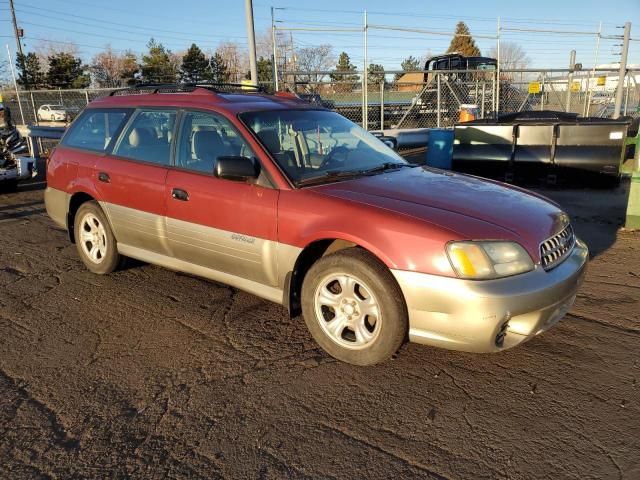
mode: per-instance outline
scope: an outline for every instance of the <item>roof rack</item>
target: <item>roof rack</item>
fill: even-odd
[[[252,93],[265,93],[264,87],[250,84],[213,82],[191,82],[187,83],[166,84],[162,83],[141,83],[126,88],[115,90],[108,95],[113,96],[143,94],[192,92],[197,88],[203,88],[215,93],[241,93],[245,94]]]

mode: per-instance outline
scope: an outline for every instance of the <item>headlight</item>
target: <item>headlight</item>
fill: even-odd
[[[505,241],[481,241],[477,242],[467,241],[452,242],[447,245],[447,254],[456,273],[460,278],[477,279],[487,279],[505,277],[531,271],[534,267],[533,262],[527,252],[518,243]]]

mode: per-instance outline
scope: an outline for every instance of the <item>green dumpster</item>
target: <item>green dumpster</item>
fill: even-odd
[[[640,229],[640,171],[635,171],[632,175],[631,179],[629,195],[626,217],[626,228],[633,229]]]

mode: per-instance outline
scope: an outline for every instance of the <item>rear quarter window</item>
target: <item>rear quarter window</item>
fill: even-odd
[[[111,141],[118,133],[124,124],[131,111],[127,109],[108,109],[89,109],[82,113],[82,115],[75,120],[70,130],[64,138],[62,142],[64,146],[99,152],[106,151]]]

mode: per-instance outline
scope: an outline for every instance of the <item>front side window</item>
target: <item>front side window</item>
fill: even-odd
[[[169,165],[171,156],[171,144],[174,132],[176,116],[176,111],[170,110],[150,110],[140,110],[122,135],[113,155],[161,165]]]
[[[112,110],[90,109],[84,112],[74,123],[68,134],[65,137],[62,144],[66,146],[83,149],[101,152],[106,150],[112,139],[123,125],[129,114],[129,110]]]
[[[407,162],[381,141],[355,124],[335,112],[310,110],[279,110],[277,111],[251,112],[241,114],[241,118],[254,133],[294,184],[301,185],[311,181],[334,178],[338,176],[361,175],[377,173],[385,170],[407,166]]]
[[[253,151],[228,120],[221,116],[212,113],[202,112],[186,112],[183,116],[181,131],[176,154],[176,166],[185,169],[198,172],[213,174],[218,157],[254,157]]]

